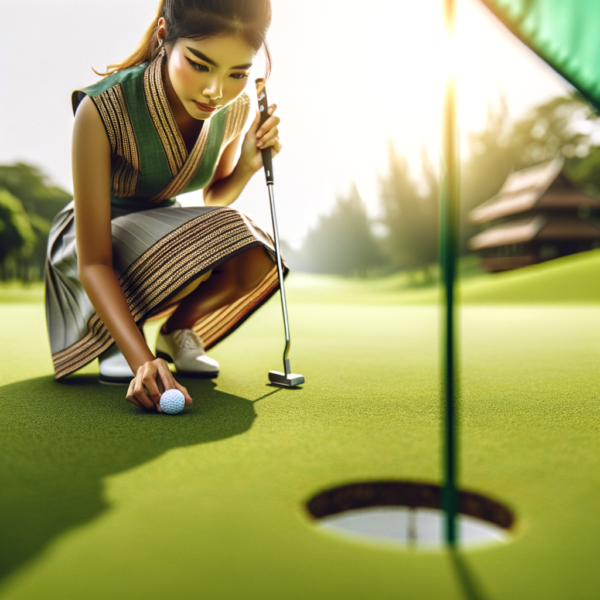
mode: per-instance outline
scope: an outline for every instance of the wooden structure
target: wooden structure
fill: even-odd
[[[481,267],[491,272],[504,271],[587,250],[600,246],[600,227],[585,218],[595,211],[600,211],[600,200],[582,192],[563,171],[564,160],[555,160],[513,173],[508,178],[498,194],[469,213],[471,223],[489,224],[488,228],[468,241],[470,248],[481,253]]]

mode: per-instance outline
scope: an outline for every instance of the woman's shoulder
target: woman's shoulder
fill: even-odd
[[[86,87],[73,91],[71,96],[73,112],[75,114],[79,105],[83,99],[87,96],[94,98],[123,83],[142,76],[148,65],[145,61],[144,63],[123,69],[106,76],[97,82]]]

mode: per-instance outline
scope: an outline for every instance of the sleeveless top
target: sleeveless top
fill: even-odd
[[[250,97],[244,92],[234,101],[205,120],[192,151],[188,152],[168,102],[162,78],[161,67],[165,54],[163,48],[154,60],[113,73],[91,86],[72,92],[73,113],[86,95],[95,103],[107,133],[111,150],[111,182],[110,197],[111,205],[135,209],[167,207],[176,203],[175,195],[204,188],[211,180],[223,150],[243,129],[250,110]]]

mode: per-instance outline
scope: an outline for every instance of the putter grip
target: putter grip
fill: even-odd
[[[274,184],[271,146],[261,150],[266,179],[267,184]],[[259,129],[268,117],[267,108],[268,110],[268,105],[266,93],[266,88],[263,88],[258,95],[258,100],[260,115]],[[257,86],[264,81],[261,79],[257,79],[256,84]]]

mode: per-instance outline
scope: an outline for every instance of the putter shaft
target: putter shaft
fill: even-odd
[[[269,197],[276,256],[277,267],[286,341],[283,356],[284,372],[271,371],[268,378],[272,384],[287,387],[294,387],[305,382],[303,375],[291,373],[289,355],[291,344],[291,340],[287,308],[283,269],[282,263],[274,194],[274,183],[271,148],[262,148],[262,156]],[[259,109],[261,115],[259,128],[268,117],[268,104],[262,79],[257,79],[256,84],[261,90],[258,97]]]
[[[276,252],[276,262],[277,266],[280,290],[285,333],[286,342],[283,355],[284,369],[286,375],[291,373],[289,357],[288,359],[291,343],[286,298],[284,283],[283,270],[281,256],[280,243],[277,223],[273,183],[268,183],[267,187],[269,192],[270,205]]]

